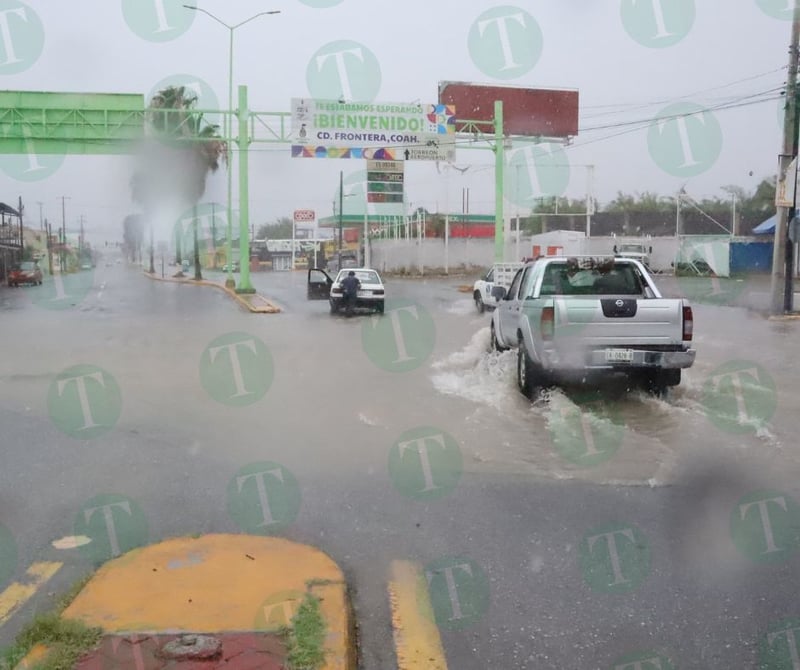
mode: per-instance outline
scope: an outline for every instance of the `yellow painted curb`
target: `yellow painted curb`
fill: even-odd
[[[800,320],[800,314],[787,314],[783,315],[776,315],[770,316],[768,320],[773,321],[789,321]]]
[[[228,288],[221,284],[207,280],[197,280],[189,278],[163,277],[159,277],[148,272],[144,272],[145,276],[153,280],[158,281],[215,287],[222,290],[233,298],[250,312],[254,313],[273,314],[280,313],[281,309],[265,297],[258,294],[239,294],[234,290]],[[260,301],[263,305],[253,305],[248,298]]]
[[[461,285],[458,287],[458,291],[464,293],[471,293],[473,290],[473,286],[467,285]]]
[[[4,624],[11,616],[35,594],[39,588],[51,578],[63,565],[59,562],[38,562],[31,565],[26,571],[26,580],[22,582],[16,581],[11,583],[0,595],[0,625]]]
[[[447,670],[445,655],[428,592],[426,581],[420,567],[414,563],[406,561],[393,561],[391,567],[391,577],[388,588],[392,614],[393,631],[398,670]]]
[[[48,647],[41,643],[33,646],[21,661],[15,666],[15,670],[29,670],[33,668],[46,657],[49,651]]]
[[[288,624],[306,591],[321,598],[321,610],[327,629],[325,670],[356,670],[356,647],[354,627],[344,575],[334,561],[318,549],[279,538],[239,535],[207,535],[197,538],[176,538],[130,552],[102,566],[63,613],[63,617],[79,620],[90,626],[100,626],[108,633],[174,631],[217,633],[272,629]]]

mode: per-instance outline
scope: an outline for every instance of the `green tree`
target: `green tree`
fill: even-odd
[[[285,216],[283,217],[278,217],[274,222],[263,224],[259,227],[256,236],[260,239],[291,239],[292,235],[293,219]]]

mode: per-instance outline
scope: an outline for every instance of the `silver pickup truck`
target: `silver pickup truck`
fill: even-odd
[[[620,374],[653,393],[663,394],[667,388],[680,384],[682,369],[690,367],[696,357],[692,347],[693,313],[686,300],[663,298],[644,265],[633,259],[609,257],[551,257],[528,263],[516,274],[508,290],[497,289],[498,307],[491,317],[491,347],[497,350],[517,347],[517,379],[520,390],[529,397],[539,388],[556,383],[592,383]]]

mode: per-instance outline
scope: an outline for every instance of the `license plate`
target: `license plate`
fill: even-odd
[[[633,361],[634,354],[633,350],[625,349],[606,349],[605,356],[607,362],[620,362],[629,363]]]
[[[367,297],[372,295],[372,291],[362,290],[357,292],[358,297]]]

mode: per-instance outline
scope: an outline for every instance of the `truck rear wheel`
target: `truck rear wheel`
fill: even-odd
[[[507,347],[501,345],[497,339],[494,321],[492,321],[490,328],[490,351],[502,352],[507,350]]]

